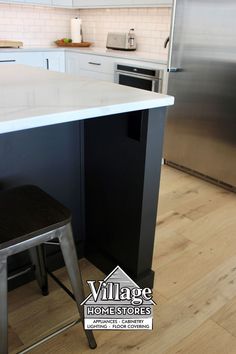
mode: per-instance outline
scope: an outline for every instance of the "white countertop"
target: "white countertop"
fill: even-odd
[[[173,105],[174,101],[173,97],[133,88],[103,81],[92,80],[72,76],[67,74],[47,71],[48,70],[22,65],[15,65],[5,64],[0,67],[0,133],[4,133],[60,123],[73,121],[139,110]]]
[[[26,52],[47,51],[51,51],[76,52],[80,53],[89,54],[99,55],[112,57],[124,59],[137,60],[149,62],[158,64],[167,65],[167,59],[159,58],[149,53],[136,51],[125,51],[115,50],[97,47],[92,46],[87,48],[68,48],[56,47],[50,46],[52,47],[38,47],[6,48],[0,48],[0,53],[13,52]]]

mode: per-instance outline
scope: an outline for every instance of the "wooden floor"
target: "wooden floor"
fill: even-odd
[[[161,191],[153,269],[156,273],[154,298],[157,303],[155,307],[154,331],[130,332],[96,331],[95,335],[98,343],[97,354],[118,354],[122,353],[165,354],[183,353],[188,354],[236,354],[236,195],[181,172],[165,166],[162,172]],[[77,317],[74,302],[50,281],[50,297],[41,297],[34,281],[28,285],[9,293],[10,310],[9,328],[11,353],[16,353],[24,345],[29,343],[59,325]],[[63,354],[90,353],[80,325],[78,325],[31,352],[35,354]],[[81,260],[81,266],[85,279],[102,279],[102,274],[85,260]],[[67,282],[65,271],[63,269],[57,272],[61,279]]]

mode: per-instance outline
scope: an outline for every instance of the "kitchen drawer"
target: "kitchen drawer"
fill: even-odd
[[[107,57],[98,55],[79,54],[78,60],[79,62],[80,69],[90,71],[105,73],[113,75],[114,71],[114,59],[112,58]]]
[[[0,53],[0,64],[2,63],[11,64],[11,63],[28,65],[38,67],[44,67],[43,64],[43,62],[42,53],[38,52],[17,52],[9,53],[11,52],[7,53]]]

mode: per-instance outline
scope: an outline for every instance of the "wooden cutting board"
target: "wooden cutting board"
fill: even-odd
[[[23,46],[23,42],[19,41],[4,40],[0,40],[0,48],[18,48],[22,46]]]
[[[60,47],[89,47],[94,43],[90,42],[86,42],[76,43],[70,42],[72,43],[66,43],[62,40],[58,40],[54,42],[56,43],[56,45]]]

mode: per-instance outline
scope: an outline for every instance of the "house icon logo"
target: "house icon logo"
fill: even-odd
[[[153,306],[155,303],[152,299],[152,290],[148,288],[141,289],[118,265],[104,280],[99,281],[97,285],[95,280],[91,280],[87,281],[90,288],[91,292],[81,304],[84,306],[84,323],[85,329],[100,330],[152,330],[153,326]]]

